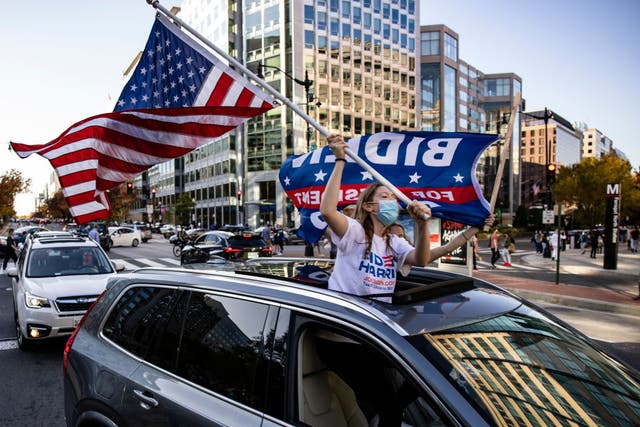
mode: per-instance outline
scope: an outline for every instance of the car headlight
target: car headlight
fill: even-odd
[[[25,303],[27,307],[32,308],[36,308],[36,309],[40,308],[49,307],[51,306],[48,299],[46,298],[41,297],[33,295],[27,292],[25,292]]]

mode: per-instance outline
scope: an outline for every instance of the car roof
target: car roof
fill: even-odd
[[[65,246],[84,247],[99,247],[98,243],[86,237],[70,235],[71,236],[52,236],[36,237],[31,240],[32,244],[32,248],[45,248]]]
[[[205,289],[226,290],[249,297],[260,298],[280,303],[298,304],[323,311],[330,317],[340,311],[359,313],[358,317],[384,323],[402,335],[411,335],[441,330],[472,323],[491,318],[515,310],[523,304],[522,300],[514,295],[488,283],[469,277],[427,268],[414,268],[407,278],[399,278],[396,292],[391,303],[383,302],[371,297],[350,295],[327,289],[328,278],[333,268],[333,260],[319,259],[261,258],[243,262],[220,262],[213,264],[191,264],[179,269],[163,268],[148,268],[137,270],[121,278],[132,282],[154,280],[188,285]]]

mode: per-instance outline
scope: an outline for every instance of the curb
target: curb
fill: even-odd
[[[502,285],[500,286],[519,296],[539,305],[545,304],[555,304],[597,311],[628,315],[636,317],[640,317],[640,311],[637,306],[633,305],[615,303],[598,301],[591,299],[541,292],[528,290],[520,288]]]

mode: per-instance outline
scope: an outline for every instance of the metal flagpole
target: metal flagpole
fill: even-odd
[[[268,92],[276,98],[285,104],[317,130],[325,137],[329,136],[330,132],[324,128],[298,106],[280,93],[237,60],[221,49],[216,46],[198,32],[160,4],[158,0],[146,0],[150,5],[170,18],[219,55],[225,59],[232,65],[259,84]],[[349,157],[369,173],[377,180],[392,191],[396,197],[406,204],[411,203],[411,199],[394,186],[390,181],[383,176],[351,150],[347,148],[345,152]]]
[[[490,202],[490,209],[492,213],[494,211],[497,200],[503,173],[507,157],[509,152],[513,129],[518,109],[520,105],[521,93],[517,93],[515,97],[514,102],[511,109],[508,126],[507,130],[505,134],[504,143],[501,154],[501,160],[498,168]]]

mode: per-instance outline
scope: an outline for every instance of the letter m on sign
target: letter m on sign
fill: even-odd
[[[620,184],[618,183],[616,184],[607,184],[606,195],[609,196],[616,196],[620,194]]]

